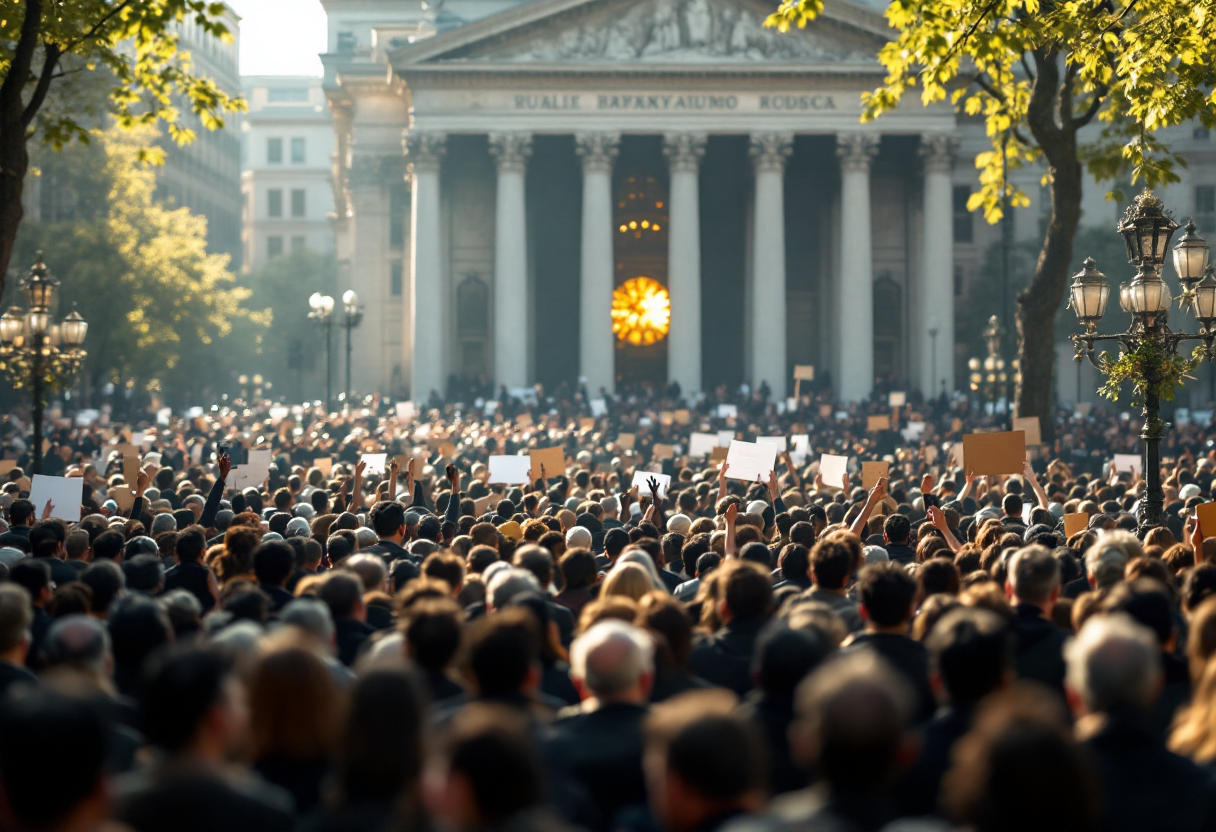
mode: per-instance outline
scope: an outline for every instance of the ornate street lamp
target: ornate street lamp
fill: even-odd
[[[1001,355],[1004,330],[997,315],[992,315],[983,333],[988,354],[983,358],[973,357],[968,362],[970,373],[970,386],[972,391],[980,394],[981,404],[991,400],[994,414],[998,402],[1008,397],[1019,379],[1017,359],[1008,365]]]
[[[354,290],[347,290],[342,297],[345,316],[341,324],[346,331],[345,344],[345,358],[346,382],[345,399],[349,404],[352,394],[351,368],[352,346],[352,330],[360,324],[363,318],[363,314],[358,305],[358,296]]]
[[[326,389],[325,408],[327,414],[330,410],[332,399],[332,341],[331,336],[334,299],[330,296],[314,292],[309,299],[311,311],[308,316],[322,331],[324,335],[326,358]]]
[[[33,427],[32,473],[40,473],[43,451],[43,418],[48,392],[55,393],[69,387],[87,353],[82,349],[89,325],[74,307],[61,323],[54,323],[51,312],[59,282],[46,267],[39,250],[35,263],[20,284],[29,308],[24,314],[19,307],[13,306],[0,317],[0,365],[13,388],[19,389],[27,386],[31,387]]]
[[[1083,270],[1074,277],[1070,292],[1070,304],[1086,331],[1071,336],[1077,362],[1085,358],[1102,373],[1110,374],[1115,364],[1104,355],[1095,361],[1094,344],[1098,341],[1117,341],[1123,354],[1139,353],[1137,384],[1144,391],[1142,439],[1144,443],[1142,468],[1148,488],[1140,502],[1138,533],[1143,537],[1149,529],[1165,524],[1160,468],[1159,444],[1166,427],[1159,417],[1160,383],[1174,381],[1179,343],[1188,340],[1203,340],[1203,346],[1195,349],[1195,358],[1214,358],[1213,342],[1216,337],[1216,278],[1208,265],[1209,247],[1191,222],[1173,250],[1174,265],[1183,288],[1181,303],[1192,310],[1201,328],[1197,335],[1171,331],[1168,324],[1171,293],[1161,274],[1172,234],[1179,227],[1161,202],[1146,189],[1128,207],[1116,230],[1124,237],[1129,263],[1138,269],[1131,283],[1120,286],[1120,306],[1134,318],[1126,332],[1099,336],[1095,328],[1104,314],[1109,288],[1091,258],[1086,260]]]

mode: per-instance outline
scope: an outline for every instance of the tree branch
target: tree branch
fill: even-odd
[[[981,12],[979,16],[959,39],[954,42],[939,63],[943,63],[951,57],[955,50],[963,45],[977,29],[987,16],[993,11],[1001,0],[992,0]]]
[[[27,127],[31,123],[44,102],[54,76],[54,69],[62,54],[57,44],[44,44],[44,57],[43,66],[36,86],[22,114],[22,124]]]
[[[1106,96],[1110,90],[1104,85],[1098,88],[1094,93],[1091,101],[1085,112],[1080,116],[1071,120],[1068,125],[1069,129],[1076,131],[1090,123],[1096,115],[1104,102]]]
[[[103,26],[124,9],[132,4],[134,0],[122,0],[124,1],[115,6],[98,20],[92,27],[78,37],[68,42],[64,49],[65,52],[70,52],[76,47],[85,41],[95,37],[100,31]]]
[[[1073,116],[1073,84],[1079,70],[1077,64],[1069,62],[1066,67],[1065,75],[1060,88],[1060,124],[1066,127],[1071,123]]]
[[[1032,84],[1035,80],[1036,76],[1035,72],[1031,68],[1027,60],[1025,51],[1023,52],[1020,58],[1022,66]]]
[[[1038,72],[1027,107],[1027,123],[1033,136],[1047,157],[1050,165],[1056,162],[1052,157],[1058,149],[1058,141],[1061,131],[1054,118],[1056,97],[1058,93],[1059,68],[1057,63],[1058,54],[1054,49],[1040,48],[1032,51]]]
[[[20,36],[14,51],[8,71],[0,88],[0,117],[7,120],[11,112],[14,122],[11,126],[15,128],[16,114],[21,112],[21,93],[28,80],[35,52],[38,45],[41,28],[42,0],[26,0],[25,16],[22,23]]]

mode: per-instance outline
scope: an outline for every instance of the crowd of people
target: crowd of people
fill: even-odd
[[[0,831],[75,832],[119,825],[141,832],[316,830],[570,830],[647,832],[936,830],[1102,832],[1216,830],[1216,530],[1199,528],[1195,507],[1213,499],[1216,454],[1202,425],[1179,425],[1162,448],[1167,525],[1138,530],[1143,477],[1111,467],[1112,454],[1136,452],[1137,424],[1117,411],[1061,410],[1017,476],[977,477],[950,454],[965,432],[1003,427],[1008,415],[964,400],[877,397],[864,405],[837,405],[823,392],[775,403],[764,389],[679,401],[677,391],[641,389],[594,400],[583,391],[542,391],[416,409],[372,397],[337,414],[320,407],[240,402],[118,424],[107,411],[54,418],[38,473],[81,478],[79,507],[30,501],[33,458],[26,424],[14,413],[0,427]],[[808,445],[788,445],[768,478],[737,480],[717,454],[689,456],[692,432],[748,439],[807,434]],[[529,470],[526,484],[492,482],[489,457],[560,447],[562,470]],[[823,452],[851,457],[849,475],[826,483],[818,467]],[[249,451],[271,451],[266,479],[247,482]],[[886,459],[889,474],[863,488],[859,462]],[[366,453],[387,455],[384,473],[370,473]]]

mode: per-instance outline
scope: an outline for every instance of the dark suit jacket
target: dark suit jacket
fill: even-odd
[[[873,651],[891,665],[894,670],[902,675],[911,687],[916,697],[915,707],[913,713],[914,721],[918,723],[930,720],[936,709],[934,695],[929,682],[927,651],[922,644],[904,635],[868,632],[857,635],[846,649],[850,652],[861,651]]]
[[[1015,669],[1017,678],[1039,682],[1064,696],[1065,665],[1063,651],[1067,636],[1065,632],[1043,617],[1041,611],[1032,606],[1023,604],[1017,607],[1013,624],[1015,639]]]
[[[596,805],[600,818],[599,829],[609,829],[618,812],[627,807],[645,803],[646,795],[642,765],[643,743],[642,726],[648,712],[645,706],[623,703],[608,703],[590,712],[563,719],[555,724],[545,746],[546,759],[575,778],[587,789]]]
[[[338,658],[345,665],[349,667],[353,665],[363,644],[375,630],[372,626],[352,618],[340,618],[335,621],[335,634]]]
[[[138,832],[289,832],[293,827],[291,798],[280,790],[255,780],[247,782],[229,782],[216,775],[190,772],[155,772],[149,777],[141,777],[130,782],[122,790],[115,809],[115,818]]]
[[[693,674],[715,685],[727,688],[742,696],[754,687],[750,671],[751,661],[757,639],[768,619],[760,617],[732,620],[715,633],[702,638],[693,649],[689,662],[689,668]]]

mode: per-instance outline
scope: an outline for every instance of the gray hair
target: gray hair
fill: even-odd
[[[286,604],[279,612],[279,620],[283,625],[292,626],[312,635],[325,645],[330,645],[334,637],[335,627],[330,609],[325,603],[314,598],[300,597]]]
[[[1086,573],[1094,578],[1095,588],[1100,589],[1112,586],[1122,580],[1127,565],[1131,558],[1139,555],[1129,555],[1123,541],[1118,539],[1118,533],[1107,533],[1100,536],[1097,541],[1084,554]]]
[[[1078,694],[1090,712],[1103,713],[1121,705],[1146,709],[1152,704],[1162,672],[1162,663],[1159,646],[1153,633],[1124,613],[1098,615],[1089,619],[1079,632],[1065,647],[1068,686]]]
[[[493,609],[501,609],[511,601],[515,596],[529,592],[541,592],[541,587],[533,574],[521,568],[512,567],[496,572],[487,585],[487,596],[490,600]]]
[[[30,629],[33,619],[33,610],[30,593],[22,586],[11,583],[0,584],[0,652],[8,652],[31,637]]]
[[[195,595],[184,589],[176,589],[159,596],[159,600],[171,611],[176,610],[202,617],[203,611],[202,604]]]
[[[1060,586],[1060,566],[1049,550],[1041,545],[1030,545],[1016,550],[1008,564],[1008,580],[1015,594],[1020,600],[1033,604],[1043,604],[1050,600],[1052,592]]]
[[[362,526],[354,530],[359,550],[361,549],[376,545],[379,539],[374,530]]]
[[[65,666],[99,675],[107,674],[111,653],[111,642],[107,628],[103,623],[88,615],[74,614],[56,620],[48,630],[43,646],[44,655],[49,666]]]
[[[341,567],[356,574],[362,583],[365,592],[383,590],[388,573],[383,560],[380,556],[371,554],[356,554],[343,562]]]
[[[614,496],[609,495],[600,500],[600,505],[606,513],[614,513],[619,512],[620,508],[619,500]]]
[[[176,521],[171,513],[162,513],[155,516],[152,523],[150,534],[155,536],[165,532],[174,531],[177,529]]]
[[[571,676],[582,681],[586,688],[598,697],[612,696],[636,687],[643,675],[653,673],[654,643],[644,631],[623,621],[605,620],[595,625],[574,641],[571,650]]]

